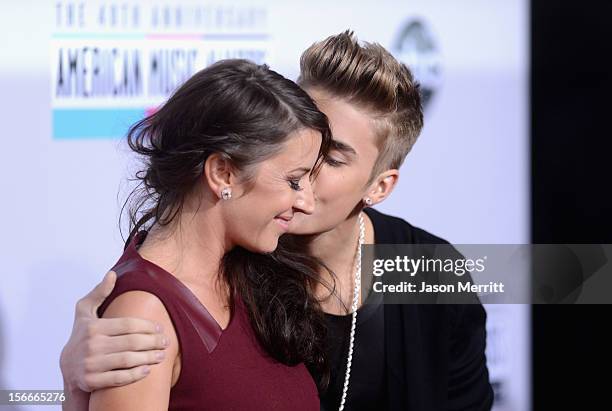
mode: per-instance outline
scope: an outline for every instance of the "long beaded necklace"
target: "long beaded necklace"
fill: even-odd
[[[343,389],[339,411],[343,411],[348,391],[352,362],[356,324],[357,311],[361,287],[361,256],[362,258],[361,247],[365,241],[365,225],[362,213],[359,213],[359,237],[355,261],[355,285],[353,291],[353,296],[351,308],[352,314],[352,322],[351,326],[347,364]]]

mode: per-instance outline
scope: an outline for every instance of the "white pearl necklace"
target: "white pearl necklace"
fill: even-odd
[[[362,213],[359,213],[359,230],[360,230],[355,263],[355,284],[353,292],[353,298],[351,307],[352,315],[352,322],[350,334],[349,347],[345,377],[343,389],[339,411],[343,411],[348,391],[352,362],[356,324],[357,311],[361,287],[361,259],[362,255],[361,251],[361,247],[365,242],[365,225]]]

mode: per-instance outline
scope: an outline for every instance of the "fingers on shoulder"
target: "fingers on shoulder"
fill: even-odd
[[[164,334],[169,340],[169,349],[173,350],[177,350],[178,339],[172,322],[169,313],[161,300],[154,294],[144,291],[130,291],[121,294],[114,299],[108,307],[103,316],[105,318],[124,318],[128,322],[130,317],[144,319],[160,324],[164,330]]]

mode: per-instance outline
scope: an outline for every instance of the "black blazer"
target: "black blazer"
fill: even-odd
[[[393,305],[384,305],[386,371],[387,375],[387,402],[390,410],[426,411],[455,410],[485,411],[491,409],[494,397],[486,364],[485,350],[486,340],[486,312],[481,304],[451,305],[419,305],[415,304]],[[401,219],[383,214],[368,207],[366,212],[374,224],[376,244],[448,244],[448,242],[408,223]]]

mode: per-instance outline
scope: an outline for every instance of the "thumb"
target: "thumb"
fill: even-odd
[[[107,272],[102,281],[95,286],[86,296],[81,299],[77,305],[77,310],[81,315],[92,316],[90,315],[97,316],[96,312],[98,308],[112,291],[115,285],[117,276],[114,271]]]

